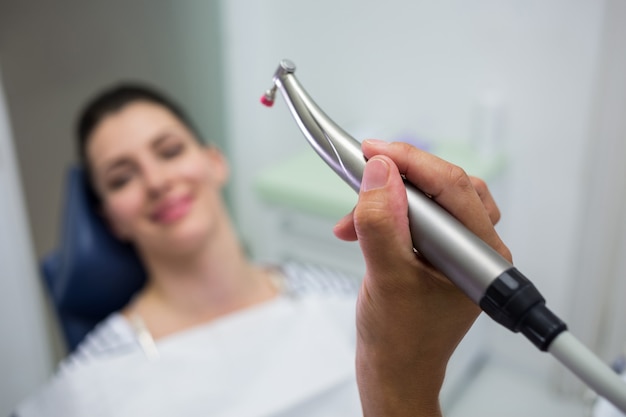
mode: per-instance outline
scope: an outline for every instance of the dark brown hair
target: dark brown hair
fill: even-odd
[[[174,115],[190,130],[198,141],[202,143],[202,137],[198,129],[188,116],[178,104],[161,92],[154,88],[143,84],[129,83],[122,83],[106,89],[100,92],[87,103],[79,115],[76,131],[78,143],[79,160],[84,168],[89,171],[89,164],[86,153],[87,144],[91,135],[104,118],[123,109],[127,105],[135,102],[142,101],[161,105]]]

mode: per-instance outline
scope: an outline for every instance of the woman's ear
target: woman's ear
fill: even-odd
[[[222,187],[226,183],[229,177],[229,168],[228,163],[222,152],[217,148],[213,146],[210,146],[205,149],[205,153],[209,161],[210,166],[213,172],[214,177]]]

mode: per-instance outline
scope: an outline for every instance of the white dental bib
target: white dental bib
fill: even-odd
[[[141,350],[105,357],[83,365],[72,367],[58,374],[51,383],[17,409],[18,417],[43,416],[114,416],[119,417],[154,416],[218,416],[222,417],[327,416],[362,416],[354,369],[355,345],[355,299],[308,296],[300,298],[281,296],[273,300],[219,319],[213,322],[157,341],[159,357],[150,361]]]

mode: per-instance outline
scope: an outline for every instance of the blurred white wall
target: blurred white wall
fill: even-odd
[[[271,111],[257,103],[260,96],[271,84],[271,77],[281,58],[289,58],[297,64],[297,77],[320,106],[338,123],[353,133],[363,130],[390,137],[408,129],[435,140],[472,141],[474,109],[487,94],[499,94],[505,116],[500,148],[509,156],[506,172],[493,183],[503,214],[499,230],[513,251],[518,268],[534,281],[557,314],[567,315],[567,289],[579,228],[582,174],[599,49],[604,3],[593,0],[520,1],[516,0],[377,1],[371,0],[296,2],[285,0],[248,1],[234,0],[223,2],[224,12],[228,123],[235,176],[235,204],[241,229],[250,237],[252,248],[263,245],[264,236],[260,233],[262,210],[251,191],[251,181],[260,170],[308,146],[280,97]],[[494,326],[493,347],[541,369],[547,359],[520,336]]]
[[[571,279],[576,285],[569,291],[570,305],[570,329],[576,335],[607,363],[612,363],[621,355],[626,354],[626,326],[624,326],[626,285],[626,169],[623,159],[626,154],[626,39],[626,2],[619,0],[607,0],[602,35],[602,47],[598,60],[599,68],[593,108],[585,153],[586,166],[580,183],[582,215],[571,266]],[[582,392],[580,384],[563,379],[567,382],[564,387],[569,391]]]
[[[8,416],[17,400],[27,395],[40,384],[49,374],[53,367],[53,355],[48,332],[42,293],[37,285],[35,259],[19,174],[17,166],[12,134],[8,116],[0,71],[0,197],[0,293],[2,297],[0,304],[0,393],[0,415]]]

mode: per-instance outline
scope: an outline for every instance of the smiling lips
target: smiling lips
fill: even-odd
[[[151,216],[152,220],[161,224],[170,224],[175,222],[185,216],[191,208],[192,200],[191,196],[185,196],[183,197],[175,198],[167,200],[158,205]]]

